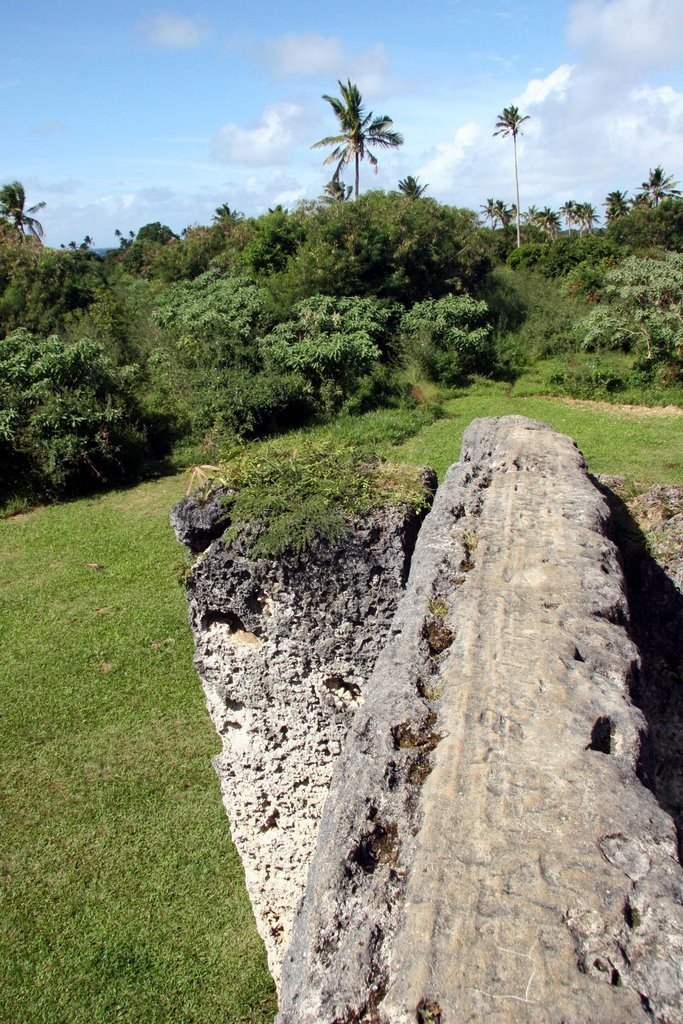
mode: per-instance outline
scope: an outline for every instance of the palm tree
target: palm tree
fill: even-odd
[[[320,140],[310,148],[317,148],[329,146],[335,147],[324,161],[324,165],[337,163],[332,180],[338,180],[343,166],[354,161],[355,167],[355,198],[359,196],[359,173],[360,161],[366,158],[377,171],[378,160],[368,147],[375,146],[384,149],[398,148],[404,141],[402,135],[390,129],[394,121],[386,115],[374,118],[372,112],[366,114],[358,87],[348,80],[346,85],[338,81],[341,94],[341,98],[323,95],[323,99],[329,103],[339,123],[340,133]]]
[[[535,222],[540,229],[551,239],[555,239],[559,232],[561,225],[560,215],[547,206],[536,214]]]
[[[333,178],[326,184],[320,197],[320,201],[328,205],[334,202],[344,202],[348,200],[352,192],[352,186],[347,186],[343,181]]]
[[[648,197],[651,206],[656,207],[663,198],[677,198],[681,196],[681,192],[674,187],[678,184],[671,175],[667,175],[662,166],[658,165],[654,170],[650,170],[648,181],[642,183],[641,188],[642,194]]]
[[[227,221],[232,221],[236,222],[244,219],[244,214],[235,210],[231,209],[227,203],[223,203],[222,205],[216,208],[213,219],[213,223],[216,224]]]
[[[416,199],[422,197],[428,188],[428,185],[419,185],[419,179],[409,175],[405,179],[399,180],[398,185],[399,192],[412,199]]]
[[[485,220],[490,222],[491,227],[495,227],[496,210],[495,212],[496,201],[492,198],[488,198],[485,204],[480,207],[481,212]]]
[[[520,215],[520,203],[518,177],[518,167],[516,139],[520,131],[521,124],[528,119],[529,115],[521,116],[517,106],[512,105],[497,116],[495,136],[500,135],[504,137],[512,135],[514,152],[516,199],[516,209],[517,247],[521,246]]]
[[[599,222],[599,217],[595,208],[592,204],[588,202],[576,204],[576,222],[579,226],[579,234],[582,235],[585,229],[588,233],[592,233],[592,229]]]
[[[608,194],[603,204],[606,208],[606,219],[607,223],[629,214],[629,203],[626,192],[615,190]]]
[[[0,217],[12,222],[15,229],[22,235],[29,234],[38,240],[42,240],[44,233],[42,225],[32,215],[45,207],[45,202],[38,203],[26,210],[26,197],[23,185],[18,180],[4,185],[0,190]]]
[[[493,204],[493,226],[499,223],[503,228],[508,226],[515,215],[514,208],[508,207],[502,199],[496,199]]]
[[[560,209],[560,214],[565,220],[570,237],[571,236],[572,228],[578,223],[577,218],[577,209],[579,204],[573,200],[567,200]]]

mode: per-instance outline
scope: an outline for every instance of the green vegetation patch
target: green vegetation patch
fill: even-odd
[[[193,666],[185,602],[176,578],[180,551],[168,523],[168,507],[182,494],[183,481],[176,477],[99,497],[41,509],[0,522],[0,768],[2,912],[0,916],[0,1021],[32,1024],[266,1024],[275,1016],[275,995],[244,887],[242,868],[232,843],[210,757],[218,748]]]
[[[677,409],[634,407],[594,402],[580,402],[537,395],[526,395],[505,384],[481,381],[468,388],[460,390],[455,398],[442,404],[447,417],[437,420],[390,452],[390,457],[411,462],[426,462],[435,468],[441,479],[449,465],[458,460],[463,430],[476,417],[518,414],[542,421],[574,439],[586,458],[590,472],[622,476],[627,480],[648,484],[657,482],[683,484],[683,418]]]
[[[220,479],[232,492],[225,500],[232,523],[226,538],[244,537],[255,555],[274,555],[288,550],[302,552],[318,537],[335,542],[347,534],[352,517],[365,515],[375,509],[399,505],[409,505],[416,509],[425,508],[427,501],[426,490],[415,467],[390,463],[365,445],[358,445],[330,434],[300,436],[293,446],[291,438],[261,442],[239,450],[221,466]]]

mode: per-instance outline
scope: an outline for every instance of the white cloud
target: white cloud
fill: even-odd
[[[543,103],[548,97],[553,96],[560,100],[565,99],[569,82],[573,69],[573,65],[563,64],[543,79],[537,78],[531,80],[524,91],[515,102],[521,108],[522,114],[527,107]]]
[[[309,77],[320,76],[345,81],[349,78],[357,84],[361,91],[373,95],[384,87],[389,65],[388,57],[383,44],[379,43],[360,53],[354,53],[344,47],[337,37],[328,37],[314,33],[290,34],[270,40],[266,46],[266,58],[274,74],[281,76],[295,75]]]
[[[209,31],[203,18],[171,14],[159,14],[152,18],[145,26],[145,36],[151,44],[162,48],[177,49],[185,49],[197,47],[208,37]]]
[[[282,102],[267,106],[260,119],[250,127],[244,128],[232,123],[223,125],[213,139],[212,150],[214,157],[221,162],[249,165],[272,165],[289,159],[295,142],[301,137],[308,119],[302,106],[292,102]]]
[[[680,0],[578,0],[570,10],[567,36],[572,45],[594,51],[614,64],[634,63],[641,67],[662,66],[683,56],[683,5]]]
[[[482,127],[473,122],[468,122],[459,127],[450,141],[438,144],[425,163],[418,169],[417,176],[428,181],[432,190],[436,192],[443,190],[449,191],[456,187],[461,173],[460,168],[469,159],[475,145],[479,146],[485,136]]]
[[[339,68],[345,61],[343,47],[337,38],[323,36],[315,33],[301,34],[290,33],[277,39],[270,40],[267,44],[267,55],[272,68],[277,75],[290,75],[313,76],[329,73],[331,69]]]

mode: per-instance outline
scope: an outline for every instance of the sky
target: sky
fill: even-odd
[[[347,0],[343,3],[206,0],[149,3],[141,0],[4,0],[0,52],[0,184],[18,180],[26,187],[27,203],[46,202],[39,216],[48,246],[92,237],[97,248],[115,245],[114,230],[137,231],[145,222],[160,221],[178,231],[192,224],[208,224],[221,203],[250,215],[318,196],[331,176],[324,150],[311,150],[312,142],[336,132],[336,120],[323,94],[339,95],[338,80],[357,83],[368,111],[390,116],[405,142],[398,150],[379,152],[379,173],[363,164],[360,189],[395,189],[400,178],[414,174],[436,200],[479,210],[488,198],[515,199],[512,140],[492,136],[498,114],[513,103],[529,118],[518,141],[521,205],[560,207],[566,200],[590,201],[600,208],[608,191],[619,189],[633,196],[655,165],[683,181],[683,0],[463,0]]]

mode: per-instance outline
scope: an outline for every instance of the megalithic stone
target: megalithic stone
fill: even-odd
[[[194,555],[201,551],[187,582],[190,621],[195,639],[195,662],[222,748],[214,761],[233,838],[244,867],[246,885],[274,979],[279,982],[282,957],[290,936],[291,924],[302,895],[333,766],[379,654],[387,638],[407,577],[416,537],[424,514],[404,506],[378,510],[353,522],[348,537],[333,543],[317,539],[305,553],[254,559],[243,537],[227,544],[221,536],[228,526],[220,489],[206,498],[188,498],[175,505],[170,519],[178,537]],[[436,474],[426,469],[422,478],[429,492],[436,489]]]
[[[477,420],[465,432],[461,461],[450,469],[417,539],[408,585],[332,777],[303,901],[284,963],[278,1024],[623,1024],[656,1020],[665,1024],[683,1021],[683,881],[673,824],[640,777],[648,724],[629,696],[640,660],[628,633],[628,611],[617,551],[607,534],[609,511],[572,440],[522,416]]]

